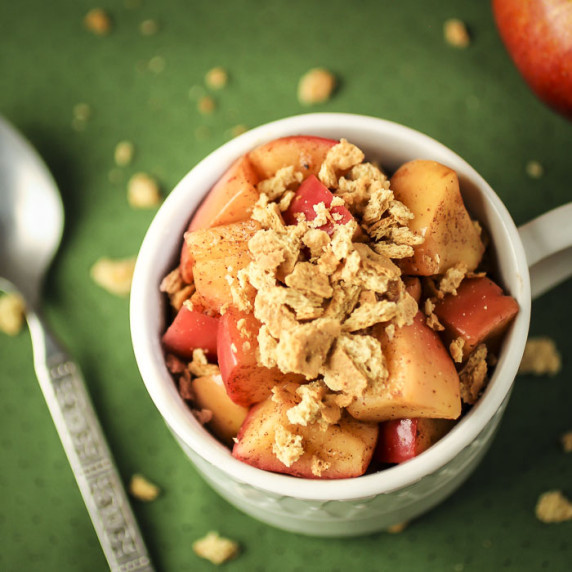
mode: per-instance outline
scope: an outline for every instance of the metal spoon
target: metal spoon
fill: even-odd
[[[39,314],[40,296],[45,273],[61,240],[63,224],[63,208],[56,184],[44,163],[28,142],[0,116],[0,289],[6,291],[19,291],[25,300],[27,320],[32,339],[35,369],[42,390],[76,479],[111,570],[116,571],[153,571],[152,566],[119,476],[89,398],[79,369],[46,328]]]

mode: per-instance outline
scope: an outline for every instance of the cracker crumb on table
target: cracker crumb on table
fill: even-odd
[[[541,521],[545,523],[557,523],[572,520],[572,504],[566,496],[559,490],[554,490],[543,493],[539,498],[535,510],[536,517]]]
[[[140,501],[149,502],[153,501],[160,495],[160,488],[156,485],[150,482],[147,478],[140,474],[134,474],[129,484],[129,491],[132,496]]]
[[[114,160],[117,166],[127,166],[132,162],[134,154],[134,146],[132,142],[125,140],[119,142],[116,146],[114,152]]]
[[[110,33],[112,26],[111,19],[108,13],[104,10],[100,8],[93,8],[84,16],[84,25],[88,30],[96,35],[104,36]]]
[[[565,453],[568,453],[572,452],[572,430],[570,430],[561,435],[561,440],[562,448]]]
[[[559,373],[561,369],[561,357],[555,343],[551,338],[543,336],[529,338],[526,344],[523,357],[518,372],[520,374],[547,375],[553,376]]]
[[[314,68],[305,73],[301,78],[298,85],[298,99],[301,104],[306,105],[312,105],[325,102],[330,99],[336,84],[335,76],[329,71],[323,68]]]
[[[445,21],[443,28],[445,41],[449,45],[456,48],[466,48],[470,45],[471,39],[466,24],[458,18],[450,18]]]
[[[193,550],[197,556],[210,561],[211,563],[219,565],[235,557],[239,554],[239,544],[235,541],[222,537],[216,531],[211,531],[204,537],[194,542],[192,546]]]
[[[92,279],[100,286],[109,292],[119,296],[126,296],[130,293],[136,258],[134,257],[119,259],[114,259],[103,257],[95,262],[90,271]]]
[[[0,331],[6,334],[13,336],[17,335],[23,328],[25,312],[25,304],[23,299],[19,293],[7,293],[0,296]]]
[[[205,83],[209,88],[218,90],[223,88],[227,85],[228,79],[228,73],[224,68],[220,67],[214,67],[208,71],[205,77]]]
[[[134,208],[155,208],[161,201],[161,194],[159,185],[155,179],[146,173],[137,173],[130,178],[127,189],[127,197],[130,206]]]

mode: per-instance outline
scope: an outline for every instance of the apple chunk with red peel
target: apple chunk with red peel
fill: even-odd
[[[464,341],[463,354],[465,358],[481,343],[493,344],[498,341],[518,312],[519,306],[513,297],[505,295],[502,289],[487,277],[464,279],[457,291],[457,295],[448,295],[436,303],[434,311],[445,329],[445,336],[448,342],[460,338]]]
[[[208,228],[221,225],[225,225],[249,219],[253,208],[260,195],[255,187],[258,182],[258,177],[247,157],[243,156],[234,162],[211,189],[194,215],[189,226],[189,231]]]
[[[318,216],[314,206],[322,203],[331,211],[334,222],[329,221],[318,228],[332,235],[336,224],[346,224],[354,218],[347,208],[342,205],[335,206],[330,209],[334,196],[326,186],[320,182],[315,175],[311,175],[304,180],[296,192],[294,197],[288,209],[283,213],[283,217],[286,224],[291,225],[296,224],[298,220],[296,215],[303,214],[306,221],[312,221]]]
[[[208,375],[193,379],[192,384],[192,388],[194,396],[194,403],[201,409],[205,409],[212,412],[212,419],[208,422],[208,426],[214,434],[216,436],[228,445],[232,445],[233,439],[237,434],[248,413],[248,409],[233,402],[227,395],[222,379],[220,375]]]
[[[221,318],[217,338],[218,360],[222,378],[229,398],[239,405],[248,406],[266,399],[271,394],[271,390],[277,382],[285,380],[301,380],[302,376],[281,373],[277,368],[267,368],[257,363],[256,355],[258,348],[258,332],[261,324],[252,313],[243,312],[231,307]]]
[[[378,434],[378,424],[361,422],[348,416],[343,416],[338,423],[330,425],[325,429],[316,423],[305,426],[290,424],[287,415],[287,410],[296,405],[298,400],[295,392],[299,385],[290,383],[286,392],[281,388],[280,394],[288,398],[275,402],[271,397],[253,407],[250,411],[238,434],[232,453],[235,458],[261,469],[306,478],[336,479],[356,477],[365,473],[371,461]],[[288,466],[275,455],[274,448],[276,433],[281,426],[294,435],[300,436],[304,453]],[[318,459],[322,466],[321,471],[311,471]]]
[[[415,217],[407,223],[411,230],[424,236],[423,244],[414,246],[414,255],[401,261],[400,266],[405,274],[428,276],[442,274],[451,267],[459,263],[464,263],[469,271],[476,269],[484,252],[484,246],[481,240],[479,231],[475,226],[466,209],[461,195],[457,174],[450,168],[434,161],[422,160],[415,160],[406,163],[399,168],[391,178],[391,186],[396,198],[410,209]]]
[[[212,358],[216,358],[217,354],[217,337],[219,321],[218,319],[190,309],[186,304],[183,304],[173,321],[164,334],[162,338],[163,346],[167,352],[172,353],[181,358],[188,360],[192,359],[193,350],[198,349],[203,349],[208,357]]]
[[[451,420],[423,418],[403,418],[384,422],[380,424],[380,432],[373,459],[381,463],[400,463],[415,457],[425,451],[439,440],[454,426],[455,422]]]
[[[419,311],[411,325],[407,325],[396,329],[391,340],[381,328],[378,334],[386,361],[389,377],[385,382],[370,385],[361,396],[348,406],[348,412],[357,419],[368,421],[383,421],[408,417],[422,417],[456,419],[461,413],[460,384],[455,366],[448,352],[437,334],[425,324],[424,315]]]
[[[249,153],[247,157],[260,180],[266,179],[274,176],[279,169],[290,166],[294,166],[295,170],[302,173],[304,178],[312,174],[317,174],[330,148],[334,146],[338,141],[319,137],[299,135],[280,138],[259,146]]]

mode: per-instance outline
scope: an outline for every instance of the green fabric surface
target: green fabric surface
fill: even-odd
[[[22,0],[0,3],[0,112],[26,135],[42,154],[59,184],[66,210],[65,237],[46,281],[44,309],[49,324],[80,365],[124,482],[138,471],[160,486],[163,494],[154,503],[132,503],[158,571],[213,570],[192,552],[192,542],[212,529],[241,543],[243,551],[237,559],[224,565],[226,570],[393,570],[568,570],[572,564],[572,522],[545,525],[534,518],[534,507],[540,492],[560,488],[572,499],[572,455],[563,453],[558,437],[572,426],[572,338],[570,334],[572,285],[570,280],[533,303],[531,334],[552,336],[564,358],[562,371],[554,377],[519,376],[496,441],[478,469],[450,499],[397,534],[382,533],[355,539],[319,539],[290,534],[261,524],[228,505],[204,483],[168,431],[140,380],[130,343],[127,299],[115,297],[93,284],[88,270],[100,256],[119,257],[135,255],[155,211],[129,208],[125,186],[130,175],[141,170],[154,175],[167,194],[191,167],[230,137],[230,130],[241,123],[249,127],[308,110],[362,113],[400,122],[437,138],[469,161],[496,190],[519,224],[570,200],[571,124],[548,109],[532,95],[513,66],[497,34],[488,2],[348,1],[165,0],[101,1],[114,20],[111,34],[98,38],[83,27],[83,16],[97,4],[84,0]],[[0,335],[0,571],[105,571],[106,563],[35,378],[27,330],[14,338]],[[339,87],[329,102],[306,109],[296,99],[298,77],[314,66],[324,66],[338,75]],[[444,43],[442,25],[451,16],[467,22],[473,41],[467,49],[455,49]],[[217,92],[205,88],[204,73],[219,64],[229,70],[229,86]],[[117,169],[113,159],[115,144],[124,139],[134,142],[136,152],[132,165]],[[81,131],[72,126],[74,105],[86,102],[93,112]],[[217,104],[211,116],[196,111],[199,93],[211,93]],[[138,26],[145,19],[154,19],[160,28],[155,36],[142,36]],[[545,171],[539,180],[524,172],[528,160],[539,160]],[[158,56],[165,69],[153,72],[148,63]]]

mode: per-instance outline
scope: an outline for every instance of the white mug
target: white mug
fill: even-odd
[[[554,210],[517,229],[505,206],[481,176],[453,151],[427,136],[404,126],[376,118],[348,114],[318,113],[290,117],[258,127],[230,141],[212,153],[189,172],[169,195],[157,213],[142,243],[134,275],[130,306],[132,341],[137,363],[150,396],[182,448],[208,483],[233,505],[261,521],[286,530],[310,535],[343,537],[372,533],[418,516],[449,496],[477,466],[491,442],[507,403],[525,346],[529,325],[531,298],[549,289],[572,274],[572,203]],[[497,277],[504,289],[518,301],[521,309],[506,335],[499,359],[487,389],[475,407],[441,440],[418,457],[379,472],[351,479],[329,480],[311,480],[263,471],[233,458],[230,451],[199,424],[181,398],[165,364],[160,339],[165,327],[165,301],[159,290],[160,279],[176,265],[183,233],[193,212],[213,185],[234,160],[262,143],[288,135],[312,135],[335,139],[345,138],[362,149],[368,160],[376,160],[390,172],[408,160],[420,158],[439,161],[457,171],[464,200],[471,214],[489,231],[498,269]]]

